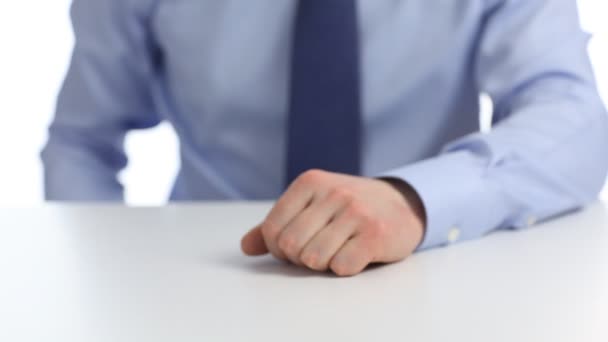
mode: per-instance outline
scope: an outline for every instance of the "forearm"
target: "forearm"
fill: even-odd
[[[384,176],[397,177],[409,183],[419,195],[426,211],[426,235],[421,248],[427,248],[479,237],[493,230],[504,228],[522,228],[542,220],[579,207],[595,199],[604,182],[608,161],[608,156],[603,152],[604,146],[608,146],[608,129],[603,112],[598,112],[597,120],[581,127],[573,136],[556,145],[535,151],[533,147],[526,151],[508,147],[509,143],[497,143],[498,135],[474,135],[450,146],[438,157],[388,172]],[[509,136],[517,139],[516,133]]]
[[[576,15],[576,3],[567,1],[531,0],[524,2],[504,2],[488,14],[487,23],[478,52],[476,72],[480,89],[490,94],[495,104],[493,127],[489,134],[476,133],[449,144],[439,156],[387,172],[381,176],[401,178],[412,186],[422,199],[427,215],[427,231],[421,249],[479,237],[493,230],[505,228],[521,228],[586,204],[595,199],[604,182],[608,165],[608,155],[604,152],[608,143],[608,117],[596,89],[593,75],[586,53],[587,36],[580,31]]]

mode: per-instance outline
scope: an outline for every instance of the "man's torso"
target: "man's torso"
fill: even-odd
[[[287,116],[291,37],[296,1],[259,0],[252,2],[233,0],[180,0],[168,1],[160,0],[149,14],[150,34],[162,57],[155,89],[157,104],[162,116],[173,124],[179,136],[182,150],[182,165],[172,199],[202,199],[275,198],[283,189],[285,154],[285,131]],[[371,176],[436,154],[445,143],[478,129],[478,91],[475,80],[475,60],[487,3],[481,0],[449,1],[364,0],[359,2],[362,60],[362,85],[364,116],[363,157],[363,174]]]

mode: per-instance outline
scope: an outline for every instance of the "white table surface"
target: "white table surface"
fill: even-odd
[[[599,203],[583,211],[524,231],[495,233],[483,239],[420,253],[401,263],[373,269],[353,278],[337,278],[328,274],[318,274],[286,265],[267,257],[249,259],[240,254],[239,241],[242,234],[264,216],[270,204],[206,204],[159,208],[129,209],[116,206],[53,206],[37,209],[0,209],[0,341],[122,342],[143,341],[477,341],[608,341],[608,208]]]

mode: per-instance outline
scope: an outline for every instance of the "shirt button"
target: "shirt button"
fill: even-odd
[[[449,231],[448,236],[448,241],[449,243],[453,243],[457,241],[460,237],[461,232],[459,228],[455,227],[454,227]]]
[[[528,227],[535,225],[537,222],[537,218],[533,216],[531,216],[527,219],[527,223],[526,221]]]

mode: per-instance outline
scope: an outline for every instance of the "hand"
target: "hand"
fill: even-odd
[[[242,249],[246,255],[262,255],[269,252],[277,258],[290,261],[295,264],[319,271],[331,270],[339,276],[351,276],[359,273],[371,263],[387,263],[399,261],[410,255],[421,242],[424,231],[424,216],[422,206],[418,197],[408,185],[400,181],[383,180],[358,177],[316,170],[312,170],[305,173],[293,182],[277,202],[263,222],[242,238]]]

